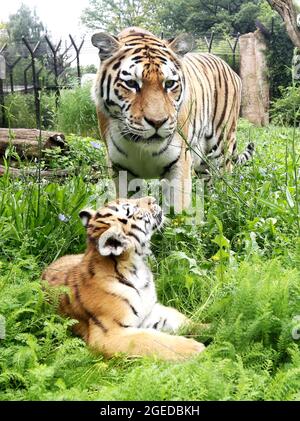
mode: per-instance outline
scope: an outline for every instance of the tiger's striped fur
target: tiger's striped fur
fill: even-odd
[[[170,334],[177,332],[179,328],[189,323],[188,318],[173,308],[164,306],[158,303],[152,273],[146,262],[151,234],[162,225],[163,220],[162,211],[153,198],[145,197],[141,199],[118,200],[95,212],[86,209],[79,214],[87,229],[88,243],[85,254],[62,257],[50,265],[44,272],[42,278],[53,286],[65,285],[70,288],[70,296],[65,294],[60,299],[60,312],[78,321],[74,329],[92,347],[108,356],[121,352],[131,355],[155,355],[163,359],[178,360],[188,357],[203,351],[204,345],[192,339]]]
[[[170,42],[158,38],[149,32],[139,28],[127,28],[117,38],[104,33],[93,34],[92,41],[94,46],[98,47],[101,63],[94,87],[94,93],[101,134],[106,143],[109,161],[117,177],[118,171],[124,170],[133,178],[165,178],[175,183],[177,190],[181,192],[176,206],[179,211],[189,205],[191,191],[191,165],[200,176],[207,176],[224,168],[231,170],[232,162],[243,162],[236,154],[236,131],[241,99],[241,81],[237,74],[221,59],[211,54],[190,53],[191,41],[187,36],[180,36]],[[243,158],[248,158],[250,154],[245,154]]]

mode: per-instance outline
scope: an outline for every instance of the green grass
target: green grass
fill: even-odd
[[[21,93],[14,93],[12,94],[8,94],[5,98],[5,109],[6,119],[10,122],[10,126],[14,128],[36,128],[36,124],[35,103],[34,96],[31,92],[25,95]],[[44,91],[40,98],[41,118],[41,128],[50,130],[54,128],[55,122],[55,93],[46,94]]]
[[[156,278],[160,300],[183,311],[195,320],[211,324],[206,333],[194,332],[195,337],[207,344],[207,350],[197,358],[181,363],[166,363],[153,358],[132,359],[117,357],[107,361],[100,355],[93,355],[82,341],[70,333],[71,320],[62,319],[56,312],[57,294],[41,288],[40,275],[42,268],[59,255],[82,251],[85,246],[85,235],[77,214],[82,207],[95,204],[100,193],[99,187],[90,182],[91,168],[97,172],[103,163],[105,177],[105,163],[102,151],[92,147],[89,140],[71,139],[72,148],[70,156],[63,164],[67,169],[72,161],[75,171],[80,167],[80,175],[74,175],[63,183],[42,183],[40,187],[32,180],[13,180],[7,177],[0,178],[0,312],[6,319],[6,338],[0,341],[0,399],[5,400],[138,400],[300,400],[300,340],[294,340],[292,334],[300,326],[295,316],[300,316],[300,255],[298,178],[299,174],[299,150],[294,151],[295,144],[299,144],[300,134],[282,127],[254,128],[241,120],[239,129],[240,149],[251,139],[255,140],[257,151],[255,158],[247,167],[239,168],[222,180],[216,180],[213,189],[205,193],[205,224],[197,226],[184,225],[184,216],[173,218],[163,232],[153,238],[153,257],[151,262]],[[65,223],[59,219],[60,213],[66,216]]]
[[[87,83],[81,87],[76,85],[73,89],[61,91],[59,108],[58,108],[56,117],[58,129],[66,133],[72,133],[83,136],[91,136],[98,137],[98,122],[94,103],[91,97],[91,84]]]
[[[55,93],[48,93],[42,89],[40,99],[41,128],[44,129],[62,132],[66,134],[74,134],[82,136],[92,136],[99,139],[98,123],[95,106],[91,96],[91,84],[87,83],[82,86],[74,85],[73,89],[67,89],[61,90],[57,110],[56,107],[56,100]],[[5,109],[6,119],[10,122],[10,126],[14,128],[36,128],[36,119],[34,95],[30,93],[25,95],[20,93],[14,93],[6,96],[5,101]]]

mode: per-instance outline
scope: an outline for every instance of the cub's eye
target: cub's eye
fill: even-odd
[[[131,79],[127,80],[124,81],[126,85],[130,88],[133,88],[137,90],[137,92],[140,88],[139,85],[135,80]]]
[[[175,85],[175,81],[173,80],[168,80],[166,81],[165,82],[165,89],[170,89]]]

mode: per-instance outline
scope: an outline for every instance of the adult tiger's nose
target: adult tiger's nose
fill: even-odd
[[[168,119],[169,118],[161,119],[162,120],[149,119],[145,117],[144,116],[145,121],[151,126],[155,128],[157,131]]]

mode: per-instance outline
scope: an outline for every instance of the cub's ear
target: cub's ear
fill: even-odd
[[[101,60],[104,60],[110,57],[120,48],[120,44],[117,40],[117,39],[107,33],[103,32],[99,32],[101,33],[96,33],[92,35],[91,41],[94,46],[99,49],[99,56]]]
[[[83,209],[79,214],[79,216],[84,227],[87,227],[92,216],[94,216],[95,212],[95,211],[88,209]]]
[[[98,244],[99,253],[103,256],[107,256],[111,255],[118,256],[122,254],[122,253],[130,248],[131,243],[126,237],[124,233],[114,227],[111,227],[100,236]]]
[[[189,34],[183,33],[178,36],[174,39],[171,39],[168,46],[177,54],[181,56],[183,56],[187,53],[193,50],[195,43],[193,36]]]

